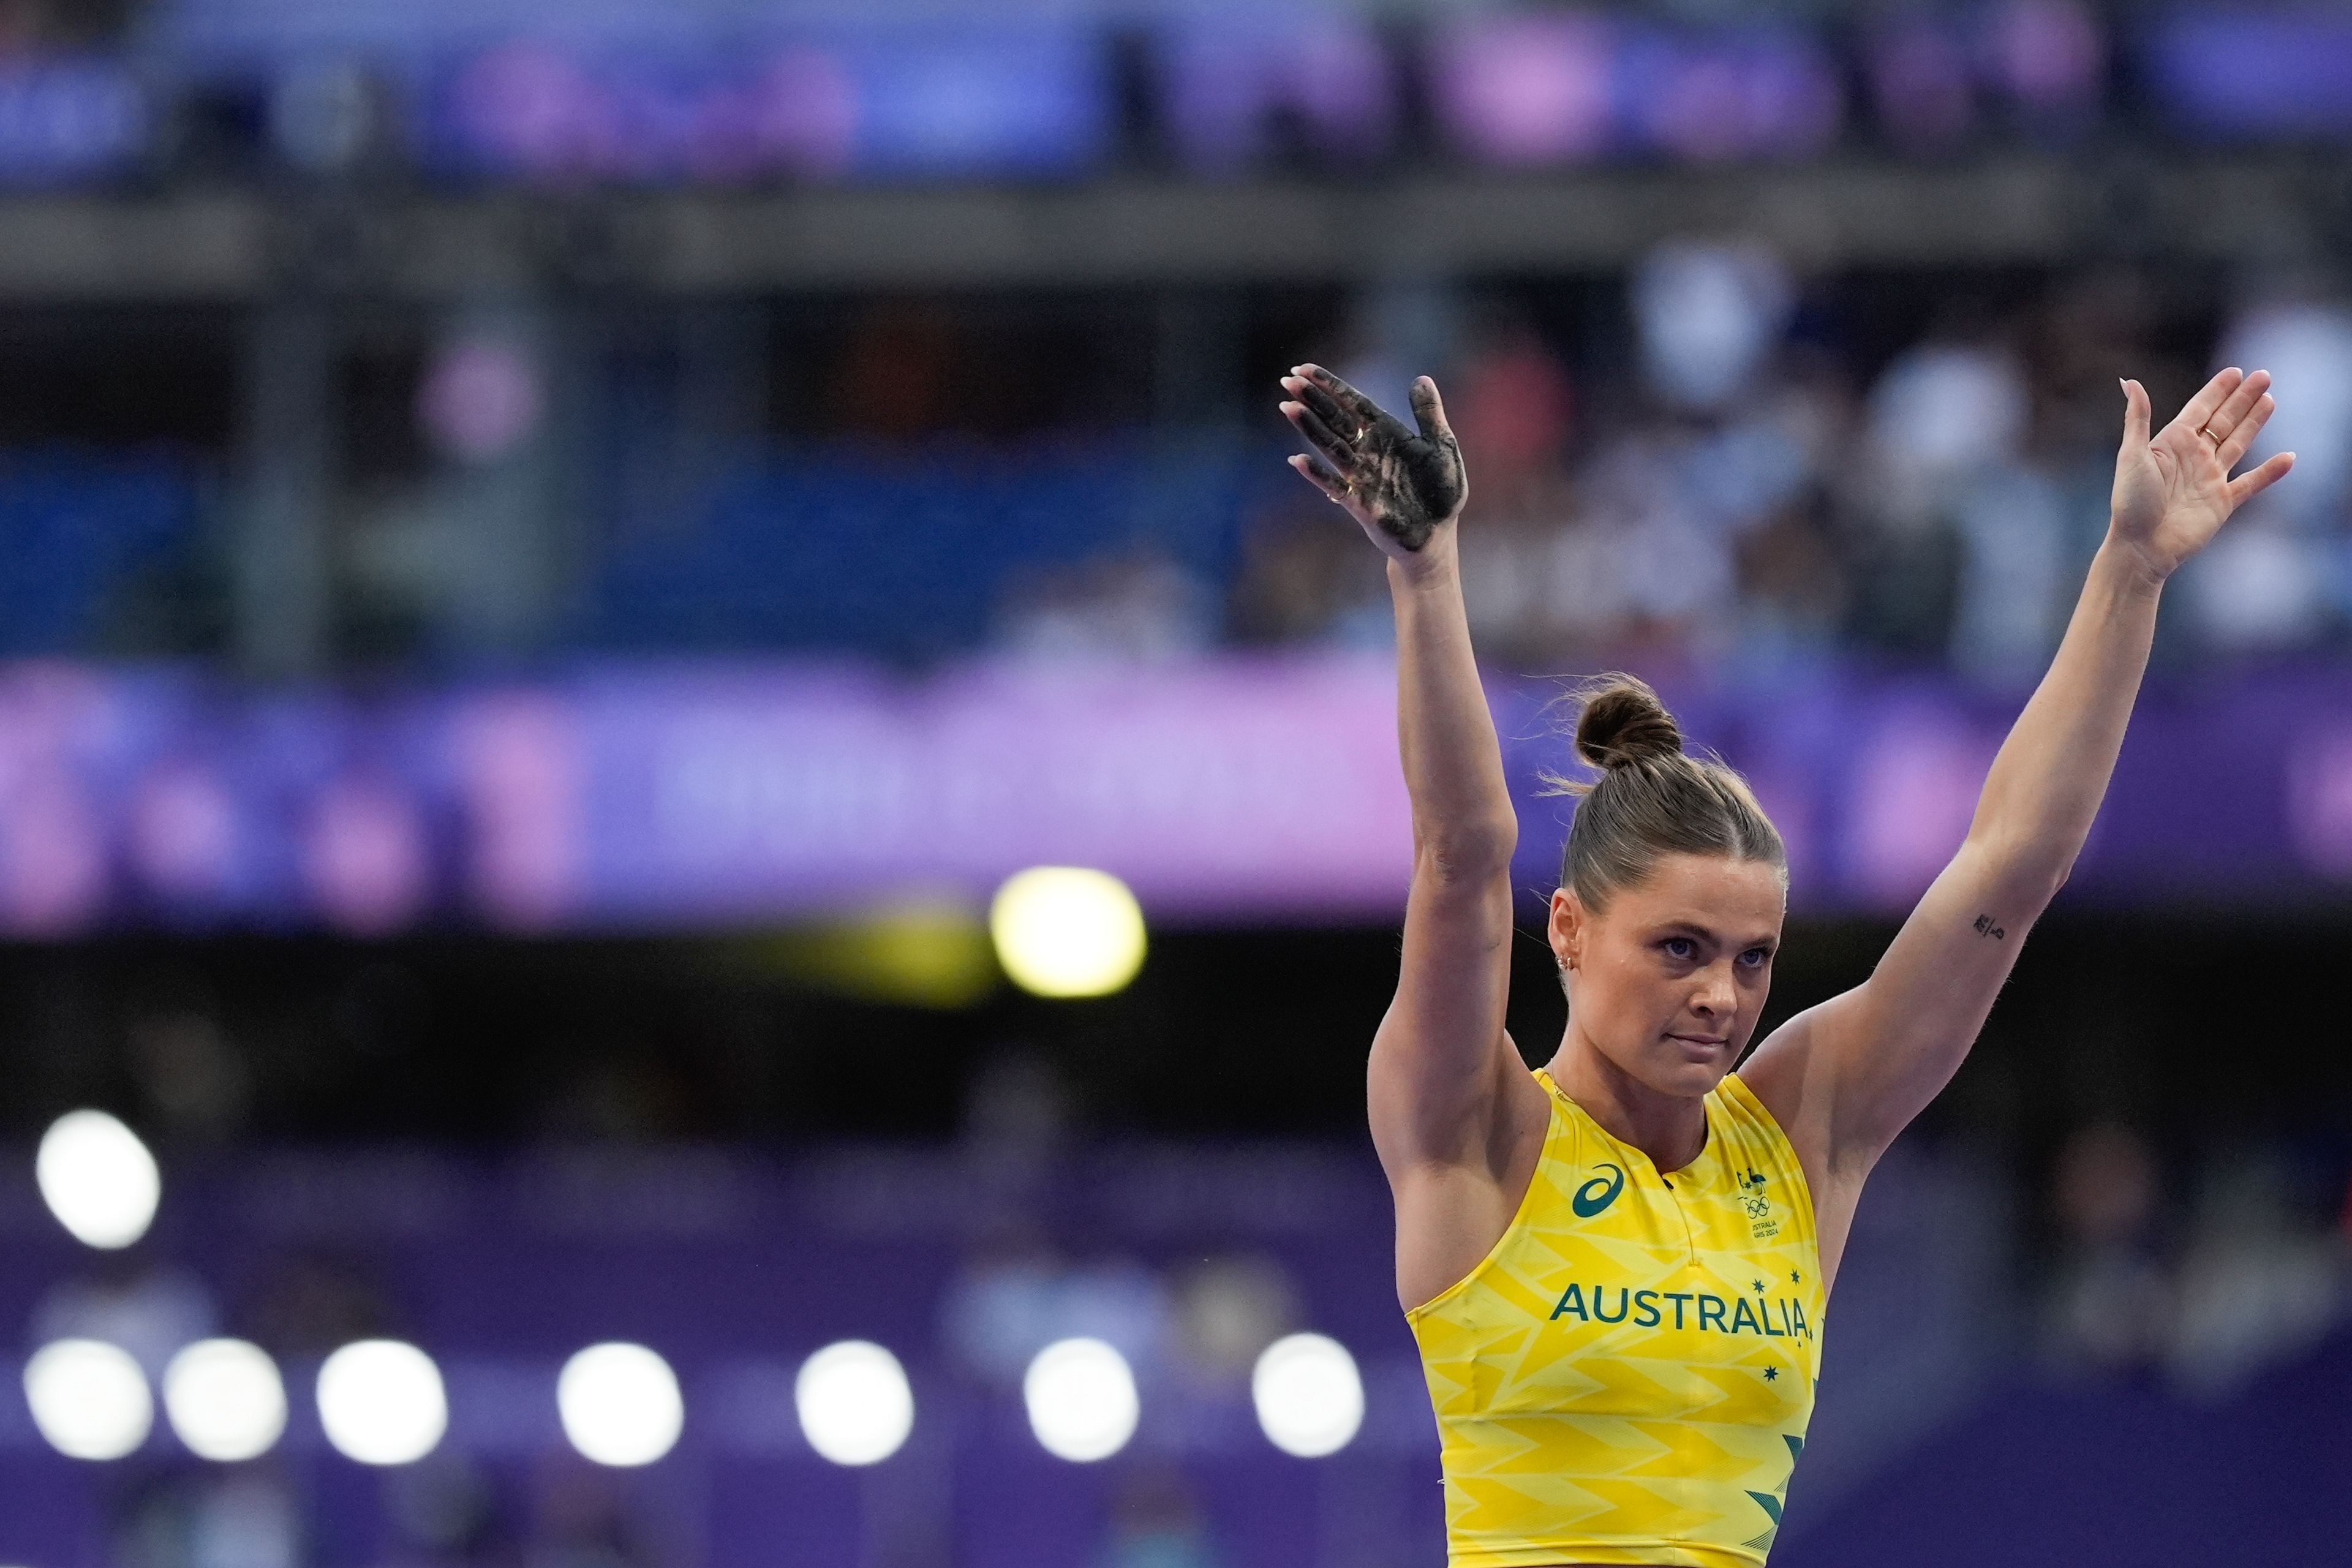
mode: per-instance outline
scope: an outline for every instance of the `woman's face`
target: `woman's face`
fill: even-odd
[[[1662,1095],[1703,1097],[1735,1064],[1755,1029],[1766,999],[1784,916],[1785,890],[1780,871],[1769,862],[1676,853],[1661,858],[1644,882],[1615,891],[1599,914],[1588,910],[1570,889],[1555,891],[1549,924],[1550,944],[1565,970],[1573,1028],[1622,1072]]]

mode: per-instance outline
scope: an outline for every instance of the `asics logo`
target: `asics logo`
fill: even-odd
[[[1571,1196],[1572,1211],[1580,1218],[1594,1217],[1606,1210],[1621,1193],[1625,1180],[1625,1173],[1616,1165],[1604,1163],[1596,1168],[1612,1173],[1610,1176],[1595,1176],[1580,1186]]]

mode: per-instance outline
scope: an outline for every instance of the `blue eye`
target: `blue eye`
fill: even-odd
[[[1690,939],[1679,937],[1667,938],[1664,945],[1669,955],[1677,959],[1685,959],[1695,955],[1695,945]]]
[[[1740,962],[1747,966],[1752,968],[1761,968],[1769,957],[1768,951],[1759,948],[1748,950],[1740,955]]]

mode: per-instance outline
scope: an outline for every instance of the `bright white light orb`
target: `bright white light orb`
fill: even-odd
[[[66,1339],[45,1345],[30,1358],[24,1371],[25,1391],[37,1428],[53,1448],[71,1458],[103,1461],[120,1458],[141,1447],[152,1426],[152,1401],[145,1377],[136,1361],[122,1348],[97,1340]]]
[[[316,1400],[325,1435],[337,1451],[355,1461],[378,1467],[412,1463],[433,1451],[447,1430],[446,1394],[437,1367],[425,1352],[405,1342],[376,1339],[349,1343],[331,1354],[319,1369]]]
[[[1124,988],[1144,963],[1147,942],[1143,915],[1133,895],[1119,879],[1105,872],[1082,868],[1046,867],[1019,872],[1003,884],[992,903],[989,923],[1001,964],[1016,984],[1035,994],[1059,998],[1107,995]]]
[[[684,1405],[679,1384],[669,1364],[656,1352],[635,1343],[608,1342],[586,1348],[570,1358],[559,1378],[556,1400],[567,1438],[583,1456],[598,1464],[618,1468],[644,1466],[664,1458],[677,1442],[683,1427]]]
[[[914,1419],[914,1397],[900,1362],[886,1348],[869,1342],[850,1341],[831,1344],[812,1354],[798,1372],[794,1390],[796,1410],[803,1435],[820,1456],[840,1466],[865,1466],[881,1461],[898,1451],[910,1434]]]
[[[163,1383],[163,1404],[172,1426],[184,1447],[200,1458],[225,1463],[245,1461],[267,1453],[282,1436],[289,1414],[284,1385],[276,1363],[261,1347],[239,1340],[214,1339],[190,1344],[175,1354],[165,1369]]]
[[[1075,1462],[1094,1462],[1118,1453],[1133,1435],[1139,1415],[1139,1401],[1129,1364],[1114,1347],[1096,1338],[1073,1338],[1049,1344],[1032,1361],[1024,1379],[1024,1397],[1032,1428],[1042,1447],[1057,1458]]]
[[[117,1249],[130,1246],[145,1234],[154,1215],[161,1194],[160,1171],[151,1152],[129,1127],[105,1111],[84,1110],[67,1113],[49,1127],[38,1148],[36,1173],[39,1189],[53,1215],[79,1240],[96,1248]]]
[[[1364,1414],[1364,1394],[1357,1365],[1345,1346],[1320,1334],[1297,1333],[1277,1341],[1259,1355],[1252,1377],[1252,1398],[1262,1430],[1276,1447],[1297,1458],[1321,1458],[1344,1448],[1359,1432]]]

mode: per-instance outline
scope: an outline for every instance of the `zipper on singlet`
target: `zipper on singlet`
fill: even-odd
[[[1685,1243],[1692,1264],[1696,1266],[1700,1262],[1696,1237],[1696,1228],[1687,1211],[1685,1201],[1682,1198],[1671,1181],[1661,1175],[1662,1183],[1673,1196],[1673,1205],[1685,1230]]]
[[[1662,1173],[1657,1173],[1663,1185],[1671,1195],[1675,1211],[1685,1226],[1686,1247],[1693,1266],[1699,1265],[1700,1258],[1696,1243],[1696,1227],[1675,1183]],[[1709,1116],[1706,1144],[1703,1147],[1699,1158],[1704,1159],[1714,1151],[1718,1132]]]

